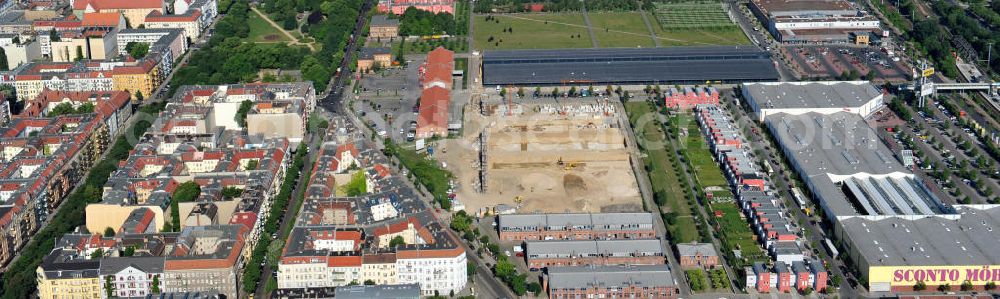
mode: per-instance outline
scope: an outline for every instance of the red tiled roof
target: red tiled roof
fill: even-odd
[[[120,24],[122,16],[119,12],[110,12],[108,13],[84,13],[83,16],[82,26],[105,26],[116,27]]]
[[[184,14],[178,15],[165,15],[159,12],[154,10],[147,15],[145,19],[146,22],[193,22],[198,20],[202,14],[199,10],[195,10],[191,13]]]
[[[361,256],[329,256],[327,262],[327,267],[360,267],[362,264],[362,260]]]
[[[162,9],[164,6],[164,0],[76,0],[74,3],[74,10],[82,10],[86,9],[88,4],[96,10],[115,9]]]

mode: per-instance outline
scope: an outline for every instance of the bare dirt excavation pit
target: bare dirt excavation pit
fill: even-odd
[[[625,147],[625,140],[618,126],[619,122],[612,107],[596,104],[558,106],[548,105],[522,105],[513,110],[518,113],[490,112],[490,116],[482,116],[476,111],[466,111],[466,135],[461,139],[445,141],[449,151],[441,156],[448,164],[459,166],[451,169],[459,180],[458,198],[470,213],[501,204],[519,206],[518,213],[547,212],[582,212],[637,211],[642,210],[641,199]],[[485,132],[485,190],[479,192],[480,170],[476,163],[480,153],[478,148],[480,132]]]

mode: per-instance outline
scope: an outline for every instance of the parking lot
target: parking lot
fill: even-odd
[[[908,66],[897,58],[891,57],[879,49],[872,47],[824,46],[786,46],[780,49],[786,60],[801,79],[851,79],[842,77],[846,73],[855,73],[858,79],[867,79],[870,73],[872,81],[889,82],[903,82],[908,81],[911,74]]]
[[[359,85],[354,104],[352,109],[370,125],[374,128],[375,132],[384,137],[389,137],[398,142],[413,142],[417,118],[418,101],[422,90],[418,77],[419,67],[425,60],[425,55],[406,55],[407,64],[403,67],[391,68],[376,73],[362,75],[358,81]],[[469,95],[467,90],[462,89],[462,77],[456,77],[453,84],[456,88],[451,91],[451,106],[449,115],[451,119],[461,119],[461,115],[464,105],[468,103]]]

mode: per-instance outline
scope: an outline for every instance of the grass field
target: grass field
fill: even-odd
[[[600,47],[654,47],[655,44],[647,26],[638,12],[606,12],[594,13],[592,12],[588,14],[596,38]]]
[[[713,160],[711,152],[705,140],[704,136],[700,133],[698,125],[691,114],[679,114],[676,119],[680,125],[686,124],[688,131],[684,144],[685,146],[684,151],[689,160],[689,165],[694,171],[697,179],[702,188],[706,187],[716,186],[728,189],[728,183],[721,171],[718,164]]]
[[[666,3],[657,3],[654,13],[661,27],[667,30],[703,29],[726,28],[735,28],[736,26],[728,16],[721,2],[713,2]]]
[[[267,43],[286,42],[291,41],[276,28],[270,25],[267,21],[263,19],[256,13],[250,12],[248,18],[248,24],[250,31],[247,40],[251,42],[262,42]]]
[[[653,111],[646,102],[628,102],[625,107],[632,125],[641,124],[642,126],[635,129],[637,136],[648,145],[642,147],[646,155],[643,161],[649,171],[649,178],[651,182],[656,182],[652,186],[654,193],[663,192],[667,197],[667,202],[663,208],[677,214],[677,221],[668,227],[674,243],[685,243],[700,240],[691,212],[691,208],[684,196],[676,170],[671,163],[669,158],[670,152],[662,146],[651,146],[658,144],[663,144],[664,134],[659,128],[656,122],[640,119],[645,115],[655,115]]]
[[[768,259],[766,254],[761,248],[757,241],[753,239],[753,233],[750,228],[748,222],[740,217],[741,213],[737,205],[733,202],[711,204],[711,208],[715,211],[721,211],[724,215],[720,218],[716,218],[720,227],[721,236],[720,240],[725,243],[733,249],[739,249],[746,261],[739,260],[737,266],[746,265],[750,265],[755,261],[765,261]]]
[[[710,2],[703,4],[692,3],[670,4],[657,4],[653,19],[658,23],[653,26],[657,36],[663,46],[710,45],[735,45],[750,44],[749,40],[741,30],[727,16],[720,3],[716,2]]]
[[[499,14],[491,15],[491,19],[487,21],[487,16],[477,15],[473,18],[474,24],[474,41],[476,49],[544,49],[567,48],[591,48],[592,44],[581,13],[535,13],[533,14]],[[509,28],[513,32],[503,32]]]

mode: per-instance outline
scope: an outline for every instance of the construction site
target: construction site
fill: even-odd
[[[441,145],[446,147],[438,158],[450,165],[458,165],[450,169],[457,178],[456,197],[469,212],[511,213],[556,212],[610,212],[642,210],[641,198],[629,160],[615,107],[602,100],[576,101],[571,104],[494,104],[468,105],[464,121],[465,133],[462,138],[445,140]]]

